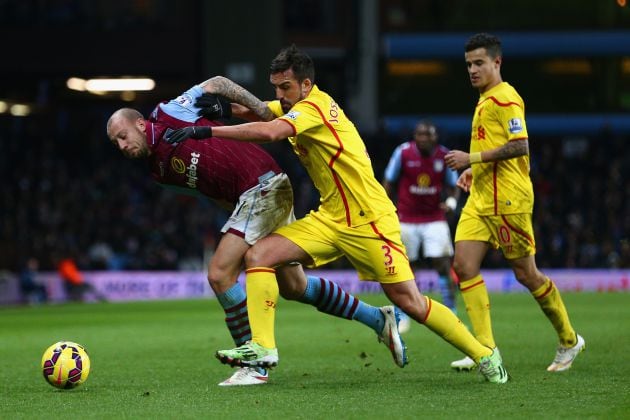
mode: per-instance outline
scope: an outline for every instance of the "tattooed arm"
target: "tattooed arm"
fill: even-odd
[[[482,152],[482,162],[491,162],[505,160],[529,154],[528,139],[524,137],[524,139],[513,140],[508,142],[502,146],[497,148]]]
[[[451,150],[445,157],[445,163],[452,169],[459,170],[469,167],[471,163],[490,162],[505,160],[529,154],[528,138],[523,139],[513,140],[508,142],[502,146],[486,151],[471,154],[457,150]]]
[[[201,83],[202,88],[208,93],[221,95],[236,103],[245,107],[255,114],[261,121],[269,121],[274,119],[274,115],[265,103],[241,86],[230,80],[222,76],[216,76]],[[242,112],[236,112],[242,115],[246,113],[239,107],[233,107],[233,113],[235,109]]]

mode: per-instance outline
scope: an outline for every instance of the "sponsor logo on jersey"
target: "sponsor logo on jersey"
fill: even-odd
[[[191,152],[191,159],[190,164],[187,168],[186,176],[188,180],[186,184],[190,187],[194,189],[197,187],[197,179],[198,181],[197,172],[197,165],[199,162],[200,153]]]
[[[523,127],[522,122],[520,118],[513,118],[508,121],[508,125],[510,133],[515,134],[520,132],[523,131]]]
[[[422,174],[419,174],[416,180],[418,186],[423,187],[429,186],[431,182],[431,179],[429,175],[425,173],[420,173]]]
[[[417,185],[410,185],[409,190],[410,194],[421,195],[432,195],[437,193],[437,186],[431,186],[431,179],[429,175],[425,173],[421,173],[416,179]]]
[[[291,111],[287,113],[286,112],[285,117],[286,117],[290,119],[295,121],[300,114],[300,112],[295,111]]]
[[[172,157],[170,161],[173,171],[179,174],[183,174],[185,171],[185,164],[183,160],[179,158],[175,157]]]

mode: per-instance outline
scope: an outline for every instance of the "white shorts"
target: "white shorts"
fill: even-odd
[[[416,261],[419,257],[419,253],[420,245],[423,244],[423,257],[430,258],[450,257],[454,254],[449,226],[445,220],[425,223],[401,223],[401,237],[406,249],[410,261]]]
[[[276,174],[270,172],[259,177],[260,183],[241,194],[234,210],[227,222],[220,231],[223,233],[230,232],[243,237],[246,243],[253,245],[258,240],[268,235],[278,228],[296,220],[293,209],[293,190],[288,176],[284,173]]]

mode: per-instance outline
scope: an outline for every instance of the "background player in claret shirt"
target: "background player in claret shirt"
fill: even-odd
[[[282,227],[256,243],[246,254],[246,278],[248,290],[248,304],[253,337],[252,342],[234,349],[217,351],[217,357],[224,363],[247,365],[274,365],[279,363],[274,331],[275,309],[278,293],[275,270],[295,260],[306,265],[318,266],[345,256],[357,269],[360,279],[378,281],[389,299],[414,319],[423,324],[467,355],[480,363],[482,373],[490,382],[503,383],[509,378],[493,351],[476,340],[456,316],[445,306],[422,295],[416,285],[400,236],[400,227],[394,206],[375,176],[363,141],[353,124],[334,100],[314,84],[314,65],[310,57],[292,45],[282,50],[271,63],[270,80],[276,91],[276,100],[268,104],[271,114],[264,117],[274,120],[255,122],[232,126],[213,127],[206,133],[248,142],[280,141],[287,138],[320,193],[320,207],[302,219]],[[395,325],[399,320],[398,310],[393,308],[390,314],[396,317],[391,330],[381,336],[396,352],[396,359],[401,367],[406,363],[406,350],[401,340],[391,340],[399,335]],[[222,77],[210,90],[243,105],[242,98],[236,93],[234,83]],[[167,139],[174,142],[198,135],[184,128]]]
[[[489,296],[479,268],[490,246],[500,249],[511,266],[518,281],[530,291],[557,332],[560,343],[554,361],[548,366],[547,371],[563,371],[570,368],[573,361],[585,347],[584,339],[576,333],[571,324],[559,291],[551,280],[538,270],[535,261],[535,243],[532,222],[534,195],[529,173],[529,154],[528,137],[524,115],[524,102],[514,88],[502,79],[500,70],[502,61],[501,42],[496,36],[481,33],[471,37],[465,45],[465,59],[472,85],[479,90],[480,96],[473,116],[470,153],[453,149],[446,157],[446,162],[452,169],[465,169],[458,179],[457,185],[470,194],[456,228],[454,267],[460,281],[460,288],[476,337],[486,346],[496,348],[491,326]],[[475,364],[471,359],[463,359],[450,364],[455,369],[471,369]]]
[[[443,303],[457,314],[455,295],[456,286],[451,275],[451,258],[453,254],[453,248],[449,226],[446,217],[446,211],[452,211],[456,209],[459,191],[455,186],[458,174],[444,164],[444,157],[449,150],[438,144],[438,135],[436,127],[431,121],[421,120],[416,125],[414,132],[414,139],[399,145],[394,151],[385,170],[383,185],[389,196],[397,195],[397,209],[401,227],[401,237],[411,262],[418,260],[421,244],[424,258],[430,259],[433,267],[438,273],[438,281]],[[394,194],[395,184],[399,186]]]
[[[205,141],[187,141],[174,146],[163,141],[164,134],[175,128],[186,127],[199,130],[204,125],[219,125],[198,116],[199,112],[218,117],[231,115],[231,105],[215,97],[203,97],[205,83],[190,89],[175,99],[158,105],[147,120],[136,110],[124,107],[113,114],[107,124],[107,133],[112,142],[127,158],[148,159],[151,175],[158,183],[210,198],[234,211],[222,230],[223,234],[209,267],[208,280],[226,314],[226,323],[237,347],[252,339],[245,290],[237,281],[246,251],[258,240],[277,228],[295,219],[293,213],[293,192],[288,178],[270,155],[258,145],[242,144],[216,137]],[[390,329],[383,309],[365,304],[343,290],[336,284],[328,280],[305,275],[300,265],[291,265],[279,269],[280,289],[284,297],[313,305],[322,312],[348,319],[355,319],[372,328],[379,336]],[[253,385],[266,383],[268,376],[266,369],[243,367],[219,385]],[[200,108],[194,104],[200,97],[207,108]],[[236,113],[243,108],[235,107]]]

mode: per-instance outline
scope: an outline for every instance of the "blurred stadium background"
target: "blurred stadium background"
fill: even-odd
[[[469,85],[463,60],[463,44],[469,35],[483,30],[501,35],[504,43],[503,77],[517,88],[526,101],[536,199],[535,219],[539,267],[566,269],[630,269],[630,57],[630,9],[625,0],[542,1],[454,0],[348,0],[185,1],[149,0],[119,1],[101,0],[0,0],[0,35],[3,59],[0,68],[0,266],[3,295],[29,258],[37,258],[41,272],[55,272],[55,256],[73,255],[82,271],[203,271],[227,214],[209,202],[173,194],[154,185],[140,163],[127,161],[109,143],[104,132],[107,118],[117,107],[132,106],[148,114],[159,101],[173,98],[192,85],[218,73],[228,76],[266,100],[273,94],[268,82],[268,63],[281,47],[294,42],[309,53],[316,62],[316,83],[334,96],[358,126],[367,143],[379,180],[393,147],[409,137],[416,120],[430,116],[438,124],[442,143],[451,148],[467,148],[470,119],[478,94]],[[68,78],[149,77],[156,82],[154,90],[95,94],[68,88]],[[269,147],[290,175],[296,190],[296,213],[299,217],[318,204],[310,182],[286,144]],[[506,268],[498,254],[488,256],[487,268]],[[330,268],[347,268],[343,260]]]

